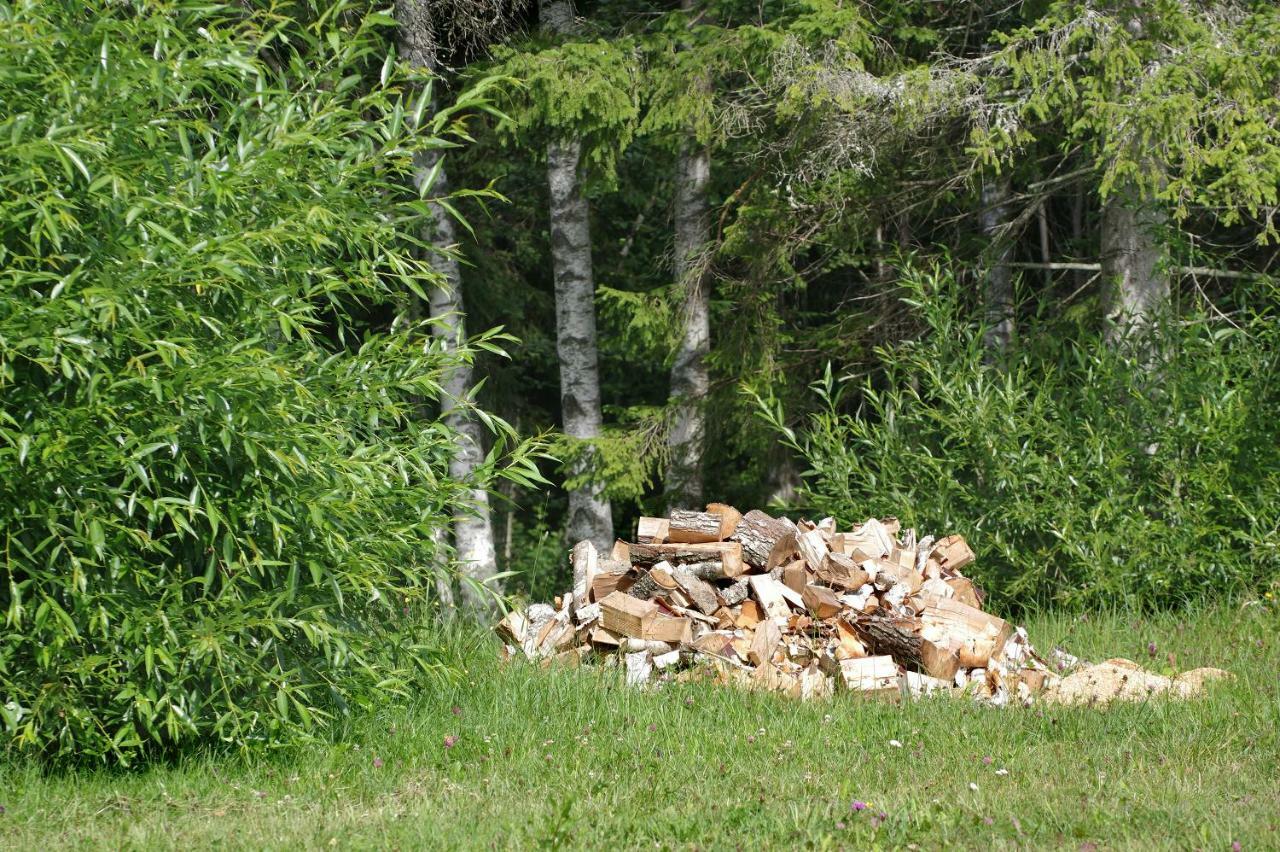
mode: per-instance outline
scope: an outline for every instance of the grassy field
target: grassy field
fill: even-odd
[[[595,670],[546,672],[526,665],[498,666],[488,639],[469,643],[466,682],[365,720],[342,741],[256,758],[203,758],[139,773],[44,774],[29,764],[0,766],[0,845],[24,849],[59,847],[390,848],[912,848],[1011,846],[1034,848],[1279,848],[1280,838],[1280,624],[1274,609],[1220,607],[1196,615],[1043,617],[1029,623],[1033,641],[1046,650],[1056,641],[1090,660],[1122,655],[1163,667],[1172,653],[1179,669],[1215,664],[1237,673],[1236,681],[1190,703],[1158,701],[1109,709],[992,710],[961,700],[931,700],[899,706],[839,699],[807,704],[704,686],[682,685],[647,694],[627,689],[611,673]]]

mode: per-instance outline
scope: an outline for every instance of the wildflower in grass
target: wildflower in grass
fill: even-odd
[[[1001,768],[996,770],[995,774],[999,776],[1007,776],[1010,772],[1005,768]]]
[[[443,740],[443,744],[446,749],[450,749],[454,747],[458,740],[458,736],[450,734],[445,736]]]
[[[970,782],[968,786],[971,791],[977,792],[979,788],[975,782]]]
[[[457,705],[451,706],[451,713],[456,717],[461,716],[462,712],[462,708]]]
[[[380,757],[375,756],[373,759],[372,764],[375,769],[379,769],[383,767],[384,763]]]
[[[895,739],[891,739],[889,742],[889,746],[897,748],[902,748],[903,746],[899,740]]]
[[[843,830],[846,828],[846,824],[842,821],[837,821],[834,827],[838,830]]]
[[[992,757],[988,755],[982,758],[982,763],[985,765],[991,765],[993,761]]]
[[[1148,643],[1147,649],[1149,656],[1154,657],[1157,652],[1157,646],[1154,641]]]
[[[860,801],[854,801],[851,806],[851,810],[856,811],[861,811],[865,810],[868,806],[866,802]]]
[[[983,818],[984,825],[989,826],[994,826],[994,820],[989,816]]]
[[[1232,842],[1231,847],[1231,852],[1241,852],[1242,847],[1241,842],[1237,840]]]

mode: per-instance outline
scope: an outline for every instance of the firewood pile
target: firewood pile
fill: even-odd
[[[628,683],[701,678],[810,699],[842,690],[863,695],[898,697],[944,692],[967,693],[995,705],[1030,704],[1043,692],[1052,701],[1055,688],[1079,661],[1056,649],[1052,663],[1035,653],[1025,631],[982,609],[983,593],[962,572],[975,558],[962,536],[918,537],[914,529],[902,530],[896,518],[868,519],[854,530],[838,532],[834,519],[794,522],[756,510],[743,515],[725,504],[711,504],[703,511],[672,510],[669,518],[640,518],[635,542],[618,541],[606,556],[585,540],[571,548],[574,588],[554,602],[511,612],[497,625],[508,655],[576,666],[589,661],[624,666]]]

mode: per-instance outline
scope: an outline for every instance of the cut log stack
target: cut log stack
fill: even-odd
[[[509,654],[575,665],[592,660],[624,668],[629,682],[705,678],[809,698],[843,691],[866,696],[913,696],[944,691],[970,691],[994,703],[1029,702],[1058,677],[1028,644],[1026,633],[981,608],[983,594],[962,572],[975,558],[962,536],[918,538],[914,529],[902,530],[896,518],[869,519],[850,531],[838,532],[834,519],[794,522],[756,510],[741,514],[730,506],[712,503],[702,512],[675,510],[666,518],[640,518],[634,542],[617,542],[609,554],[601,554],[586,540],[572,548],[573,588],[554,602],[512,612],[497,626]]]

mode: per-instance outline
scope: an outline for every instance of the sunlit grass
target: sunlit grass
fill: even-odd
[[[1122,847],[1274,848],[1280,844],[1280,659],[1276,613],[1222,606],[1196,615],[1038,617],[1028,627],[1042,649],[1058,641],[1092,660],[1124,655],[1154,667],[1220,665],[1238,676],[1203,699],[1095,709],[996,710],[949,699],[899,705],[836,699],[808,704],[703,685],[677,685],[649,694],[626,689],[606,670],[546,671],[525,664],[499,666],[488,638],[454,643],[466,666],[466,681],[365,719],[343,741],[252,759],[205,757],[140,773],[43,774],[28,763],[0,768],[0,843],[14,847],[424,847],[745,848],[945,846]]]

